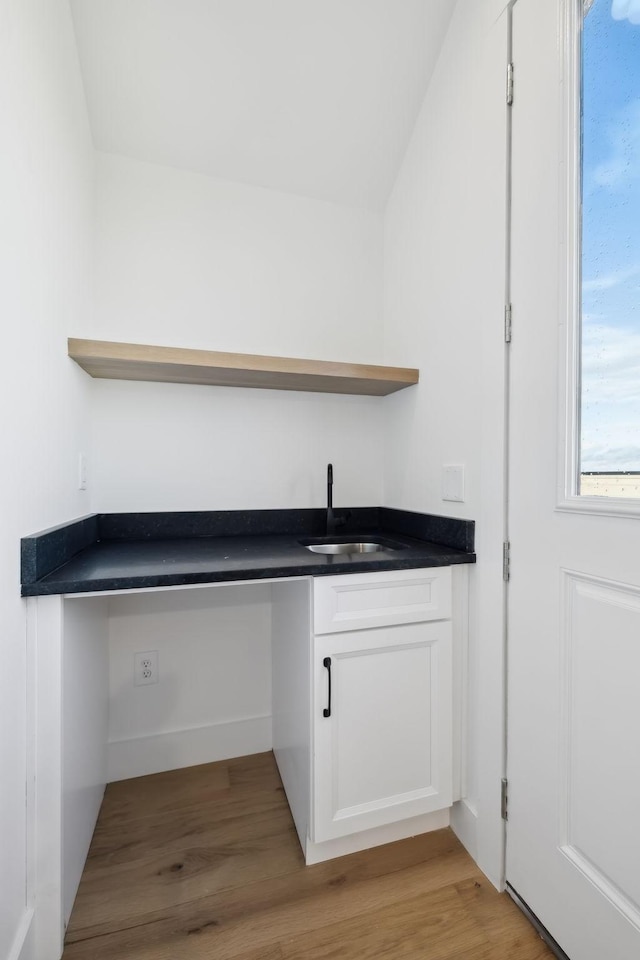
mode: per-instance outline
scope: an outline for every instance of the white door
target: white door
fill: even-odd
[[[579,275],[573,239],[578,205],[572,205],[571,166],[579,152],[577,110],[572,119],[572,91],[579,90],[576,25],[582,14],[582,0],[517,0],[513,5],[514,100],[512,110],[511,300],[513,307],[513,337],[510,346],[510,508],[511,575],[508,590],[508,808],[506,880],[572,960],[637,960],[640,956],[640,520],[639,501],[579,496],[574,473],[579,472],[575,396],[580,378],[574,371],[571,323]],[[640,142],[640,101],[619,135],[610,131],[612,158]],[[640,6],[632,0],[597,0],[608,5],[602,16],[634,17]],[[602,293],[632,268],[622,261],[588,288]],[[635,424],[627,440],[636,444],[640,423]],[[602,169],[602,184],[619,171]],[[611,82],[602,66],[600,86]],[[602,320],[603,339],[612,334]],[[583,404],[585,422],[591,414]]]

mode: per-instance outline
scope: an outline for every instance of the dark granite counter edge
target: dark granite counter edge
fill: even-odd
[[[23,585],[34,583],[66,563],[79,553],[99,540],[98,515],[91,515],[46,530],[21,539],[21,581]]]
[[[33,596],[68,594],[193,585],[211,583],[237,582],[286,579],[396,570],[420,569],[427,567],[448,566],[475,562],[475,554],[456,552],[431,559],[427,564],[424,558],[405,556],[401,559],[385,560],[367,559],[366,563],[353,563],[346,559],[330,566],[304,567],[298,565],[282,566],[277,569],[262,567],[248,567],[242,570],[219,570],[186,574],[182,573],[119,577],[91,580],[58,580],[53,583],[36,583],[23,585],[22,596]]]
[[[318,537],[325,533],[326,511],[322,509],[302,509],[298,510],[268,510],[110,514],[90,515],[21,539],[21,578],[23,595],[32,595],[43,591],[28,588],[62,566],[91,545],[104,540],[138,541],[213,537],[283,535]],[[471,554],[474,548],[474,522],[466,520],[378,507],[337,508],[338,534],[342,536],[375,529],[434,543]],[[91,589],[118,589],[112,586]],[[456,562],[470,562],[468,557]],[[377,569],[391,569],[383,566]]]
[[[396,534],[422,540],[471,553],[474,551],[475,528],[475,521],[464,520],[437,515],[425,514],[384,507],[380,509],[380,528]]]

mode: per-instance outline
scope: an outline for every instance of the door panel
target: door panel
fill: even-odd
[[[570,66],[580,0],[516,0],[513,6],[513,62],[516,81],[512,121],[511,290],[515,328],[510,348],[509,529],[512,562],[509,586],[508,737],[509,820],[507,826],[506,879],[572,960],[636,960],[640,955],[640,771],[640,565],[636,556],[640,527],[637,519],[560,510],[564,493],[557,484],[564,471],[561,459],[575,440],[560,433],[565,429],[568,330],[567,283],[573,272],[568,260],[572,246],[567,230],[567,159],[565,97],[573,76]]]
[[[316,637],[314,645],[315,674],[314,735],[314,842],[319,842],[442,809],[452,804],[452,633],[450,620],[431,623],[409,624]],[[325,659],[330,658],[331,692],[329,701],[329,677]]]
[[[587,875],[596,886],[624,910],[638,911],[640,904],[640,837],[637,802],[640,777],[640,701],[636,693],[640,670],[640,589],[564,570],[563,583],[564,630],[561,651],[564,666],[562,701],[566,706],[561,745],[561,758],[565,776],[561,797],[561,811],[564,822],[562,852]],[[620,750],[629,751],[625,759]]]

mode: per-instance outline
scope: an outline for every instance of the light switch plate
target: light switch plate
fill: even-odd
[[[442,499],[447,501],[464,502],[464,465],[444,465],[442,476]]]
[[[87,490],[87,459],[85,453],[80,453],[78,456],[78,490]]]

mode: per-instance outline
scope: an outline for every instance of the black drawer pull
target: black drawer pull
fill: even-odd
[[[331,717],[331,657],[325,657],[323,661],[323,666],[327,669],[328,673],[328,706],[323,709],[323,716],[326,718]]]

